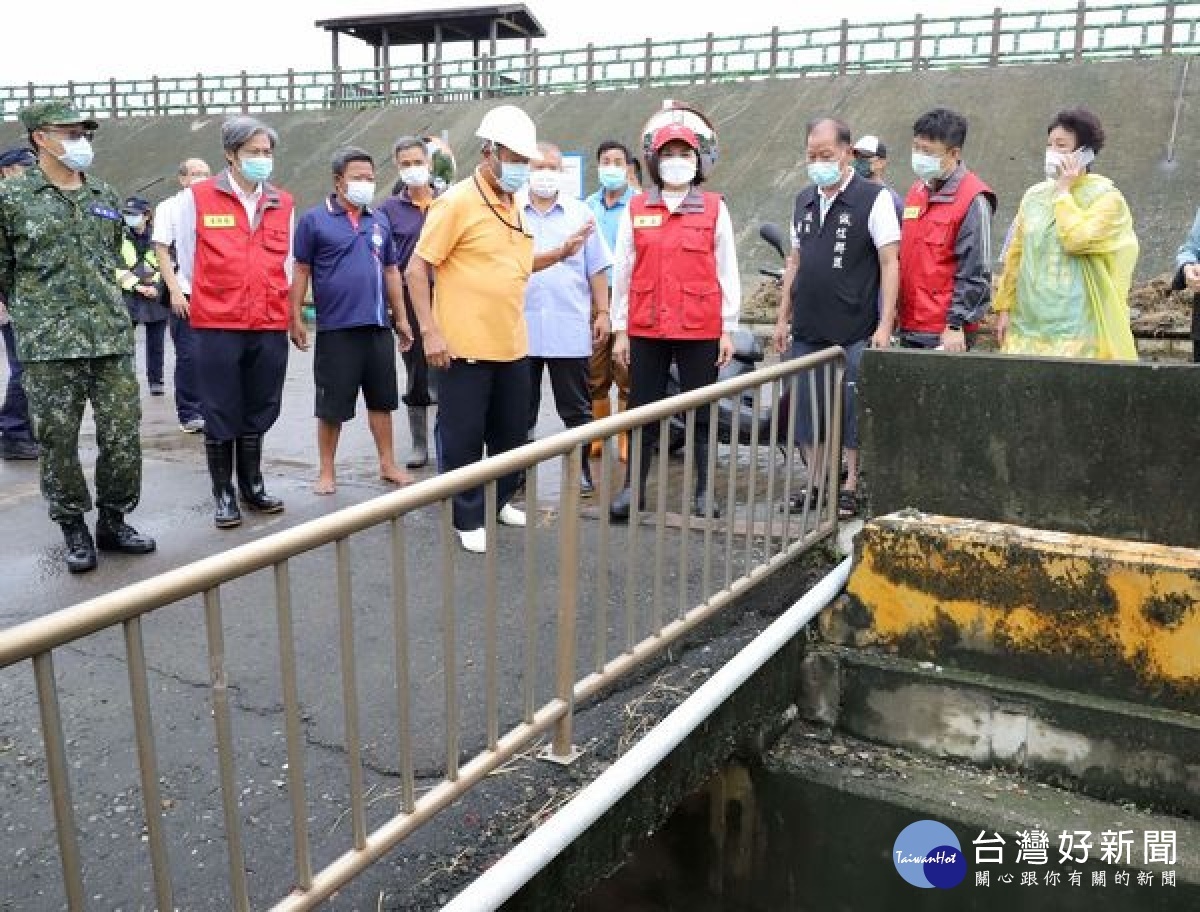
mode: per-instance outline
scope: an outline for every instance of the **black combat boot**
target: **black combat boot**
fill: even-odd
[[[66,548],[66,563],[70,573],[83,573],[94,569],[97,564],[97,555],[95,545],[87,525],[82,517],[74,517],[60,523],[64,537]]]
[[[206,453],[215,504],[214,522],[217,528],[232,528],[241,525],[242,519],[232,482],[233,468],[234,442],[206,440]]]
[[[264,513],[276,513],[284,511],[284,504],[281,499],[270,495],[265,491],[261,470],[261,452],[262,435],[253,434],[240,436],[237,441],[236,466],[239,492],[243,501],[253,510]]]
[[[156,551],[156,542],[151,537],[140,534],[135,529],[124,522],[123,515],[118,511],[102,508],[96,527],[96,542],[98,549],[102,551],[129,554],[147,554]]]

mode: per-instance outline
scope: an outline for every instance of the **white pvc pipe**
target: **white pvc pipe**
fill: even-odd
[[[443,912],[494,912],[630,791],[841,592],[849,576],[852,560],[849,556],[645,736],[553,816],[443,907]]]

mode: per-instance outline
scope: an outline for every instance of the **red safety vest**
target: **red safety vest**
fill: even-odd
[[[945,197],[945,187],[931,195],[930,188],[922,181],[915,182],[907,194],[901,226],[900,262],[900,287],[897,325],[900,330],[941,334],[945,329],[947,316],[952,300],[957,261],[955,245],[959,229],[974,199],[982,192],[995,201],[995,195],[988,186],[972,172],[966,170],[951,197]]]
[[[722,332],[722,295],[715,258],[715,239],[721,196],[693,189],[672,214],[656,190],[634,196],[629,203],[634,238],[635,261],[630,282],[628,324],[628,335],[647,338],[690,340],[709,340],[719,338]]]
[[[245,208],[230,186],[228,173],[191,185],[196,211],[196,245],[190,304],[190,323],[196,329],[287,330],[290,320],[289,283],[284,267],[289,251],[294,201],[288,192],[265,184],[253,225],[248,222]]]

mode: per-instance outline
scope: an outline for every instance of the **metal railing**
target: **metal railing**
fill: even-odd
[[[1200,50],[1200,2],[1130,3],[1098,6],[1080,0],[1074,7],[1016,13],[997,6],[992,14],[853,24],[846,20],[828,26],[744,35],[698,37],[557,50],[533,48],[513,54],[378,67],[260,74],[242,73],[0,86],[0,119],[11,119],[32,100],[56,97],[72,99],[78,107],[100,118],[245,112],[280,112],[458,101],[470,99],[835,74],[976,67],[1154,56]]]
[[[571,757],[575,708],[596,697],[741,596],[782,565],[835,532],[840,444],[844,353],[834,347],[555,435],[0,632],[0,670],[32,664],[65,903],[47,894],[44,906],[82,910],[97,886],[84,878],[106,867],[84,864],[90,842],[79,838],[83,800],[72,793],[71,771],[84,768],[89,744],[66,735],[60,689],[77,704],[68,719],[77,724],[99,710],[85,667],[82,696],[65,679],[81,676],[74,665],[56,670],[56,655],[79,656],[84,638],[123,633],[123,650],[112,658],[127,665],[132,720],[127,732],[110,719],[94,749],[111,753],[113,743],[133,743],[127,774],[108,773],[139,796],[156,908],[200,908],[198,898],[180,896],[173,886],[202,819],[221,818],[228,873],[228,897],[208,882],[203,888],[213,908],[249,910],[253,891],[279,912],[313,909],[482,780],[544,737],[552,759]],[[207,668],[221,811],[200,800],[172,803],[184,831],[167,827],[160,785],[181,774],[162,762],[164,743],[156,735],[144,631],[166,609],[176,610],[167,641],[173,656],[186,650],[185,621],[204,622],[193,643]],[[259,763],[279,767],[267,755],[287,757],[274,803],[253,813],[281,815],[281,826],[246,840],[245,771],[239,779],[233,693],[247,699],[230,656],[269,597],[250,598],[249,611],[228,618],[222,599],[259,572],[269,573],[278,642],[251,647],[254,671],[280,683],[283,731],[266,746],[255,744]],[[349,839],[324,846],[325,867],[316,866],[309,789],[301,671],[315,675],[319,694],[337,693],[332,663],[340,666],[340,708],[348,787],[332,808],[350,818]],[[592,442],[632,431],[633,514],[626,529],[611,524],[607,511],[617,467],[609,445],[600,461],[596,523],[583,523],[580,509],[582,456]],[[385,726],[394,736],[394,809],[372,829],[365,787],[363,705],[378,713],[387,705]],[[500,576],[514,577],[517,560],[500,561],[497,533],[497,480],[526,471],[523,589],[502,600]],[[673,430],[688,454],[707,423],[707,499],[724,507],[722,520],[692,517],[693,461],[685,457],[680,501],[674,499],[666,454]],[[461,557],[452,525],[452,495],[484,486],[489,550],[484,558]],[[425,749],[413,720],[432,687],[443,705],[444,769],[418,776],[413,751]],[[807,483],[823,492],[793,511],[793,476],[799,474],[796,404],[803,400],[817,420],[813,465],[826,467]],[[414,590],[439,578],[440,606],[440,650],[415,650],[412,622]],[[273,833],[290,833],[291,871],[272,870],[251,885],[245,853]],[[363,704],[356,647],[371,607],[380,612],[366,632],[390,665]],[[640,510],[641,426],[659,424],[662,449],[652,507]],[[724,455],[727,478],[717,481],[722,401],[744,397],[770,421],[743,425],[735,407]],[[440,569],[410,566],[414,534],[435,510]],[[557,514],[538,513],[538,469],[562,460]],[[539,578],[534,557],[552,527],[556,533],[555,579]],[[468,675],[482,677],[482,697],[469,706],[481,719],[464,732],[462,691]],[[460,604],[455,586],[469,574],[483,575],[482,604]],[[297,632],[303,645],[328,649],[330,664],[298,663]],[[314,551],[333,545],[333,575],[303,563]],[[134,846],[116,884],[134,890],[140,849]],[[365,554],[378,547],[384,580],[364,581]],[[521,657],[520,667],[503,667],[502,637]],[[538,626],[541,607],[554,618],[545,631]],[[538,700],[538,679],[549,685],[550,699]],[[498,681],[513,679],[509,704]],[[500,611],[514,615],[501,631]],[[553,647],[538,648],[542,633]]]

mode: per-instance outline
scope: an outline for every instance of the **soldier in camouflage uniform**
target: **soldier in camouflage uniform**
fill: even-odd
[[[110,186],[85,174],[93,159],[89,138],[99,125],[60,100],[31,105],[19,114],[39,161],[22,176],[0,183],[0,293],[6,297],[14,326],[35,433],[41,445],[41,489],[52,519],[61,525],[67,547],[67,566],[73,573],[90,570],[96,566],[96,549],[135,554],[152,552],[156,543],[124,523],[124,515],[137,507],[141,489],[140,400],[133,364],[134,339],[131,321],[115,278],[123,236],[119,199]],[[86,402],[93,404],[98,452],[95,475],[98,516],[95,542],[83,517],[93,506],[78,454],[78,437]]]

